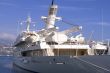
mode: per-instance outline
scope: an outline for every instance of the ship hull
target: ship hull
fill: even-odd
[[[101,71],[105,73],[109,73],[107,71],[94,66],[86,63],[82,61],[77,58],[73,57],[55,57],[57,56],[53,57],[52,56],[48,57],[28,57],[30,61],[26,61],[17,59],[17,60],[14,61],[14,65],[18,66],[16,67],[20,67],[20,68],[33,73],[33,72],[38,73],[100,73]]]
[[[21,57],[20,59],[16,59],[14,62],[14,66],[15,64],[16,66],[21,68],[25,70],[32,71],[30,72],[43,73],[69,73],[73,72],[73,69],[71,64],[73,63],[69,61],[71,61],[70,58],[70,57],[35,57],[31,58],[33,57],[28,57],[28,62],[25,57],[25,62],[24,60],[24,56],[21,61]],[[36,58],[36,60],[34,59]]]

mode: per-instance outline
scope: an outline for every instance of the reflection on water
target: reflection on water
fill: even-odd
[[[14,65],[13,64],[13,57],[11,56],[0,56],[0,73],[32,73],[34,72],[30,72],[22,69]]]

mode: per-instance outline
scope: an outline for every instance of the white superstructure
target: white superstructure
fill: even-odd
[[[56,15],[58,7],[57,4],[56,6],[52,0],[52,5],[50,6],[49,15],[47,17],[43,16],[41,17],[44,21],[46,24],[45,28],[40,30],[41,31],[35,32],[37,31],[30,31],[29,28],[31,21],[31,19],[28,15],[27,24],[27,30],[22,32],[18,37],[15,42],[14,44],[15,48],[16,46],[14,54],[17,58],[17,61],[16,59],[15,64],[26,69],[33,70],[36,72],[40,72],[44,66],[42,66],[46,64],[41,64],[43,61],[43,63],[45,62],[48,67],[49,65],[47,64],[52,64],[52,59],[53,61],[57,60],[59,61],[55,63],[57,64],[66,64],[64,63],[68,60],[67,59],[63,59],[64,57],[66,58],[66,56],[72,57],[73,56],[91,55],[92,55],[96,54],[93,52],[97,49],[106,50],[106,47],[103,45],[98,45],[100,44],[94,45],[96,44],[90,44],[92,45],[86,43],[85,38],[82,34],[80,34],[76,36],[68,36],[68,34],[82,30],[82,26],[75,26],[69,29],[62,31],[57,31],[61,28],[55,26],[55,21],[58,20],[62,20],[62,18],[61,17],[57,17]],[[31,64],[27,64],[28,60],[30,63]],[[30,68],[35,68],[34,67],[39,69],[32,69]],[[53,65],[53,67],[58,67],[55,65]],[[34,63],[33,60],[36,61],[34,65]],[[41,69],[38,68],[42,67],[41,68]]]

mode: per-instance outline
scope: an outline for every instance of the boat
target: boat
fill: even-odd
[[[71,33],[78,32],[81,30],[82,30],[82,26],[75,26],[65,30],[61,31],[59,31],[60,28],[54,25],[56,21],[60,21],[64,20],[60,17],[58,17],[56,16],[58,7],[59,6],[54,3],[54,0],[52,0],[51,6],[50,7],[49,12],[47,17],[43,16],[41,16],[41,19],[46,23],[45,28],[42,29],[38,31],[30,31],[31,18],[29,15],[26,22],[27,23],[27,27],[26,30],[21,32],[18,36],[13,46],[15,47],[14,49],[14,53],[15,59],[14,64],[19,67],[26,70],[38,73],[71,73],[75,72],[75,68],[74,64],[76,63],[76,59],[75,58],[79,56],[96,55],[95,50],[107,50],[105,45],[102,44],[98,45],[92,43],[90,44],[86,42],[85,37],[84,38],[82,33],[81,35],[81,33],[75,36],[67,36]],[[100,47],[101,45],[101,49]]]

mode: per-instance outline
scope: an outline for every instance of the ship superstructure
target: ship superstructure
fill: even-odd
[[[54,0],[53,0],[49,10],[48,16],[47,17],[43,16],[41,17],[44,22],[46,23],[45,28],[40,30],[41,31],[35,32],[37,31],[31,31],[30,32],[29,27],[31,23],[31,17],[28,16],[27,23],[27,30],[22,32],[18,37],[15,42],[14,44],[15,48],[16,46],[14,55],[15,55],[17,59],[16,58],[15,64],[23,68],[37,72],[43,72],[43,68],[45,73],[46,68],[45,67],[51,68],[52,67],[53,72],[55,68],[60,68],[56,65],[60,65],[59,64],[64,68],[65,66],[63,65],[67,65],[67,67],[70,67],[71,63],[72,65],[71,58],[71,57],[76,56],[91,55],[95,55],[94,51],[97,49],[98,50],[106,50],[106,46],[102,45],[104,47],[98,48],[96,48],[97,46],[92,46],[91,48],[90,44],[87,44],[85,40],[85,38],[82,34],[78,34],[78,35],[74,37],[72,36],[68,36],[68,34],[82,30],[82,26],[75,26],[69,29],[62,31],[57,31],[61,28],[55,26],[55,21],[60,20],[62,20],[62,18],[56,16],[58,7],[55,3],[54,5]],[[96,47],[94,48],[92,47]]]

